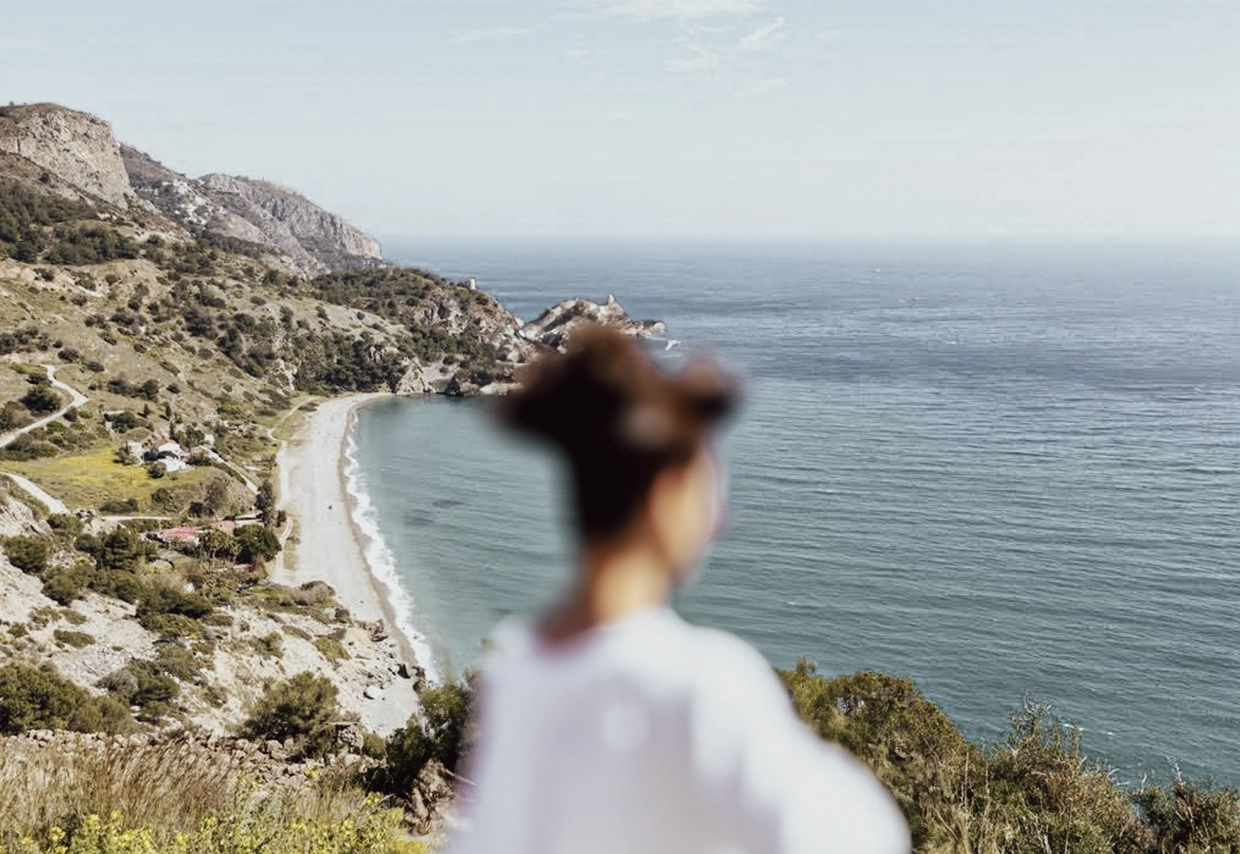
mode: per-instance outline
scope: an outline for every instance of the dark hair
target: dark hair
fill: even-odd
[[[548,442],[566,457],[572,474],[577,524],[585,539],[602,539],[622,532],[640,509],[656,476],[666,468],[688,462],[700,446],[708,429],[731,409],[736,396],[735,383],[710,363],[696,361],[674,375],[659,368],[635,338],[596,324],[575,329],[566,354],[549,353],[533,364],[522,378],[522,387],[501,403],[501,420],[514,430]]]

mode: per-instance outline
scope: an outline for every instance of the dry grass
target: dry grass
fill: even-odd
[[[136,498],[144,509],[149,509],[151,493],[160,488],[173,489],[188,486],[199,486],[212,476],[213,468],[200,468],[172,474],[160,479],[151,478],[143,467],[134,465],[120,465],[114,461],[114,449],[110,446],[101,446],[87,453],[19,462],[7,461],[0,464],[0,470],[11,471],[26,477],[71,507],[97,507],[106,501]]]
[[[71,753],[61,745],[54,748],[32,746],[30,742],[8,739],[0,742],[0,812],[8,832],[28,833],[67,822],[72,817],[95,813],[106,815],[116,810],[124,815],[141,816],[148,824],[177,831],[194,827],[209,814],[225,807],[236,768],[205,751],[185,750],[178,744],[134,745],[100,742]]]
[[[119,816],[124,827],[143,828],[160,848],[179,834],[191,835],[225,817],[270,823],[275,830],[294,823],[328,825],[378,808],[340,772],[288,778],[278,783],[263,784],[243,775],[242,763],[226,750],[173,741],[154,743],[74,742],[77,749],[67,750],[65,740],[50,748],[20,739],[0,739],[0,850],[22,838],[44,839],[58,828],[80,827],[87,816]]]

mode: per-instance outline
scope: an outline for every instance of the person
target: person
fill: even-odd
[[[596,325],[574,331],[567,355],[552,355],[535,364],[520,389],[499,406],[505,425],[554,446],[567,461],[580,544],[579,564],[572,583],[548,616],[530,625],[509,621],[496,631],[477,677],[473,744],[463,770],[473,789],[466,789],[449,849],[454,854],[693,854],[700,852],[902,854],[911,848],[907,826],[892,797],[869,769],[838,747],[823,742],[796,717],[787,692],[761,654],[731,634],[687,624],[669,606],[670,595],[689,579],[722,522],[721,465],[710,444],[713,429],[734,404],[734,386],[710,363],[695,363],[674,374],[660,369],[635,339]]]

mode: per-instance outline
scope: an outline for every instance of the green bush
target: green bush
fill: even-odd
[[[236,529],[235,537],[239,547],[238,560],[244,563],[260,564],[275,557],[279,552],[281,548],[279,540],[274,531],[262,524],[243,525]]]
[[[969,744],[948,718],[935,705],[923,697],[910,680],[868,671],[828,680],[816,674],[815,666],[802,659],[794,670],[780,673],[800,716],[825,740],[836,742],[870,765],[894,794],[908,820],[916,844],[934,837],[935,811],[941,804],[952,802],[963,785],[962,770],[983,760],[980,750]]]
[[[337,687],[325,677],[304,672],[269,686],[255,705],[240,731],[241,736],[252,739],[284,741],[293,738],[301,755],[314,758],[325,756],[334,747],[335,735],[334,723],[340,716]]]
[[[102,538],[96,553],[96,566],[101,571],[134,571],[142,564],[146,555],[146,549],[139,536],[126,528],[118,528]]]
[[[331,661],[337,661],[347,659],[350,657],[339,639],[334,636],[317,636],[313,642],[316,649],[327,659]]]
[[[22,427],[32,423],[34,419],[23,405],[17,401],[7,401],[0,409],[0,432],[5,432]]]
[[[69,630],[56,629],[53,633],[54,639],[59,643],[79,649],[93,644],[97,641],[94,636],[84,632]]]
[[[81,534],[83,527],[81,522],[77,517],[67,514],[52,514],[47,518],[48,525],[60,536],[72,541]]]
[[[385,751],[386,761],[375,773],[372,782],[379,790],[398,797],[408,797],[419,773],[428,762],[437,760],[450,770],[455,770],[463,756],[468,723],[473,697],[472,688],[468,682],[459,682],[426,691],[421,695],[422,718],[416,714],[387,740]]]
[[[114,499],[101,503],[98,509],[103,513],[121,515],[136,513],[141,509],[138,500],[132,497],[124,500]]]
[[[799,714],[824,738],[838,742],[871,766],[893,793],[909,823],[916,851],[983,851],[1023,854],[1069,851],[1085,854],[1240,854],[1240,791],[1177,782],[1168,789],[1149,788],[1134,795],[1116,783],[1110,770],[1083,755],[1077,729],[1066,726],[1045,707],[1027,701],[1011,718],[1009,736],[988,750],[967,742],[952,723],[906,679],[868,672],[828,679],[816,674],[813,665],[803,661],[793,670],[779,673]]]
[[[1240,791],[1233,789],[1221,789],[1209,784],[1194,784],[1178,778],[1166,789],[1148,788],[1138,793],[1134,798],[1155,838],[1153,850],[1159,854],[1214,854],[1237,854],[1240,850]]]
[[[95,570],[89,562],[80,561],[71,567],[56,567],[44,573],[42,593],[63,606],[67,606],[72,602],[81,597],[85,589],[91,585]]]
[[[54,670],[37,668],[18,663],[11,663],[0,667],[0,734],[16,734],[34,729],[68,729],[82,731],[124,732],[133,726],[128,711],[109,698],[96,698],[83,689],[58,675]]]
[[[30,412],[42,415],[54,412],[62,406],[61,398],[53,389],[46,385],[35,385],[20,399],[20,403]]]
[[[22,571],[33,574],[41,574],[47,567],[50,553],[49,545],[46,539],[30,536],[20,535],[7,538],[3,544],[5,554],[13,565]]]
[[[193,633],[197,628],[196,622],[211,614],[213,610],[211,602],[199,593],[187,592],[160,586],[146,586],[139,595],[136,616],[139,624],[150,631],[173,636],[182,636]]]
[[[268,634],[254,639],[253,642],[255,649],[262,655],[266,657],[279,658],[283,656],[283,642],[282,637],[278,632],[273,632]]]

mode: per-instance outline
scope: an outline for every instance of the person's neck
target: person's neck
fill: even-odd
[[[616,621],[636,612],[666,605],[672,593],[671,573],[655,549],[641,541],[618,544],[587,546],[583,552],[579,571],[581,579],[564,601],[544,624],[542,635],[552,642],[567,640],[590,629]]]

